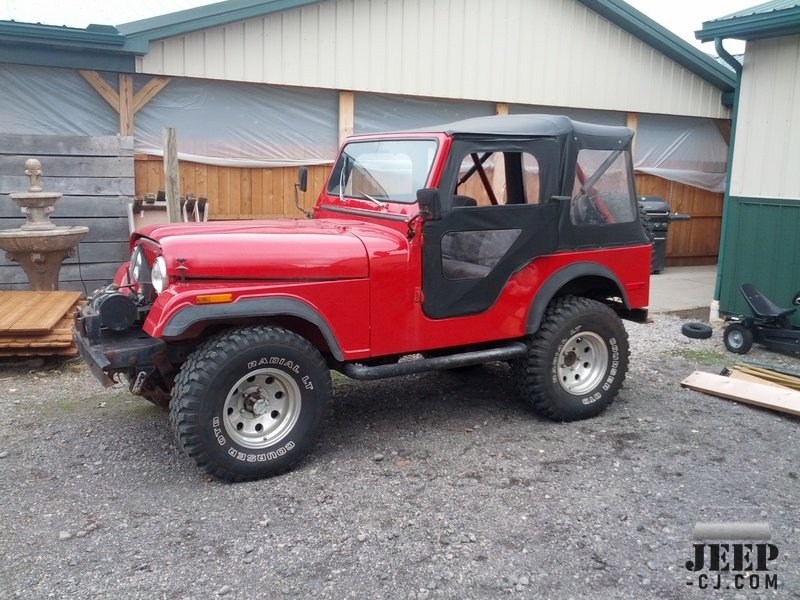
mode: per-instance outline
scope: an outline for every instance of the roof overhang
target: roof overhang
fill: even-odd
[[[765,11],[758,8],[769,8],[777,3],[769,3],[760,7],[755,7],[752,12],[742,11],[734,15],[702,23],[702,29],[695,32],[695,36],[702,41],[710,41],[718,38],[727,39],[752,40],[779,37],[789,35],[800,34],[800,4],[786,8],[775,8]]]

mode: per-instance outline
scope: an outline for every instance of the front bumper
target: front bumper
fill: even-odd
[[[97,379],[106,387],[113,384],[113,375],[117,373],[131,374],[140,371],[152,371],[161,358],[166,355],[166,344],[161,340],[150,337],[139,328],[133,327],[121,332],[115,332],[101,328],[99,315],[88,304],[74,314],[73,338],[81,356]]]

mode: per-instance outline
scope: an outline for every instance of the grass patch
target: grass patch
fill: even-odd
[[[726,355],[714,350],[698,350],[687,348],[682,349],[677,349],[670,352],[671,355],[681,357],[688,361],[697,363],[708,366],[723,365],[729,361]]]

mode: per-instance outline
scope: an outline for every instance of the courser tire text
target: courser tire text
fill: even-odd
[[[209,339],[192,354],[182,368],[172,392],[171,419],[179,447],[207,473],[225,481],[244,481],[276,475],[289,469],[309,450],[324,421],[330,403],[331,391],[330,375],[322,356],[309,342],[294,333],[277,327],[255,326],[229,330]]]
[[[530,337],[527,357],[519,360],[513,365],[519,391],[538,413],[554,420],[571,421],[592,417],[602,412],[614,401],[625,378],[629,359],[628,337],[620,318],[611,308],[595,300],[580,297],[566,296],[554,300],[548,308],[537,333]]]

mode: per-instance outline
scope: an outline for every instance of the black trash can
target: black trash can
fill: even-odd
[[[649,218],[652,227],[653,237],[653,254],[650,273],[658,274],[665,268],[665,255],[668,232],[670,222],[690,220],[691,216],[687,214],[670,214],[670,207],[665,199],[657,196],[640,196],[639,204]]]

